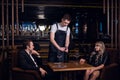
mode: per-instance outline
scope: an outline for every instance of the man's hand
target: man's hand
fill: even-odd
[[[40,71],[42,76],[44,77],[46,73],[47,75],[47,73],[43,68],[39,68]]]
[[[36,50],[32,50],[32,52],[31,53],[39,56],[40,55]]]

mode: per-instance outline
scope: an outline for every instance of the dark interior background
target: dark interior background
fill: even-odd
[[[72,17],[72,21],[70,25],[69,25],[71,29],[74,25],[75,27],[75,23],[78,22],[79,24],[79,28],[81,28],[84,23],[87,23],[88,25],[88,29],[90,34],[89,34],[91,39],[93,39],[90,41],[96,40],[100,31],[100,21],[102,24],[102,33],[106,34],[106,16],[107,15],[103,14],[103,1],[101,0],[24,0],[24,12],[22,12],[21,0],[19,0],[18,15],[19,13],[19,24],[22,24],[24,22],[35,22],[36,24],[40,24],[51,25],[56,22],[59,22],[61,17],[64,13],[69,13]],[[11,0],[8,0],[9,4],[9,24],[13,23],[12,22],[12,15]],[[0,24],[2,24],[2,16],[1,16],[0,16]],[[38,15],[42,15],[45,17],[43,18],[39,18]],[[16,22],[16,13],[14,13],[15,17],[15,24]],[[6,15],[6,11],[5,9],[4,14],[5,15]],[[2,7],[0,7],[0,9],[2,12]],[[79,36],[79,34],[74,34],[77,36]],[[15,12],[16,10],[16,5],[15,6]],[[5,17],[5,21],[6,20],[6,16]],[[1,13],[0,14],[1,15],[3,15]],[[6,3],[5,5],[6,8]],[[6,0],[4,1],[6,2]],[[0,2],[1,4],[1,0]],[[16,1],[14,2],[16,3]]]

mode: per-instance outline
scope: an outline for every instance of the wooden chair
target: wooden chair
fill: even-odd
[[[38,72],[34,70],[24,70],[18,67],[17,66],[17,56],[18,50],[12,50],[10,51],[9,52],[10,56],[11,54],[11,68],[12,76],[12,80],[41,80],[41,78]]]
[[[103,68],[101,73],[100,80],[114,80],[112,79],[116,80],[120,80],[120,74],[119,70],[120,72],[120,67],[118,63],[119,63],[119,51],[116,49],[112,48],[108,48],[105,50],[107,50],[109,58],[109,64]]]

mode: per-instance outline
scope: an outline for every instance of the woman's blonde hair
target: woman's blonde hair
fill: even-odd
[[[99,53],[103,54],[105,50],[105,45],[103,41],[97,41],[95,44],[95,46],[99,46],[100,48],[100,52]]]

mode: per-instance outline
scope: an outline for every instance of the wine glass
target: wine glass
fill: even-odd
[[[80,55],[79,52],[75,53],[73,56],[75,57],[76,63],[77,64],[78,64]]]
[[[58,62],[60,62],[62,57],[62,54],[58,53],[60,54],[57,54]]]
[[[61,62],[62,54],[58,53],[60,54],[57,54],[58,62],[58,66],[60,69],[61,65]]]

